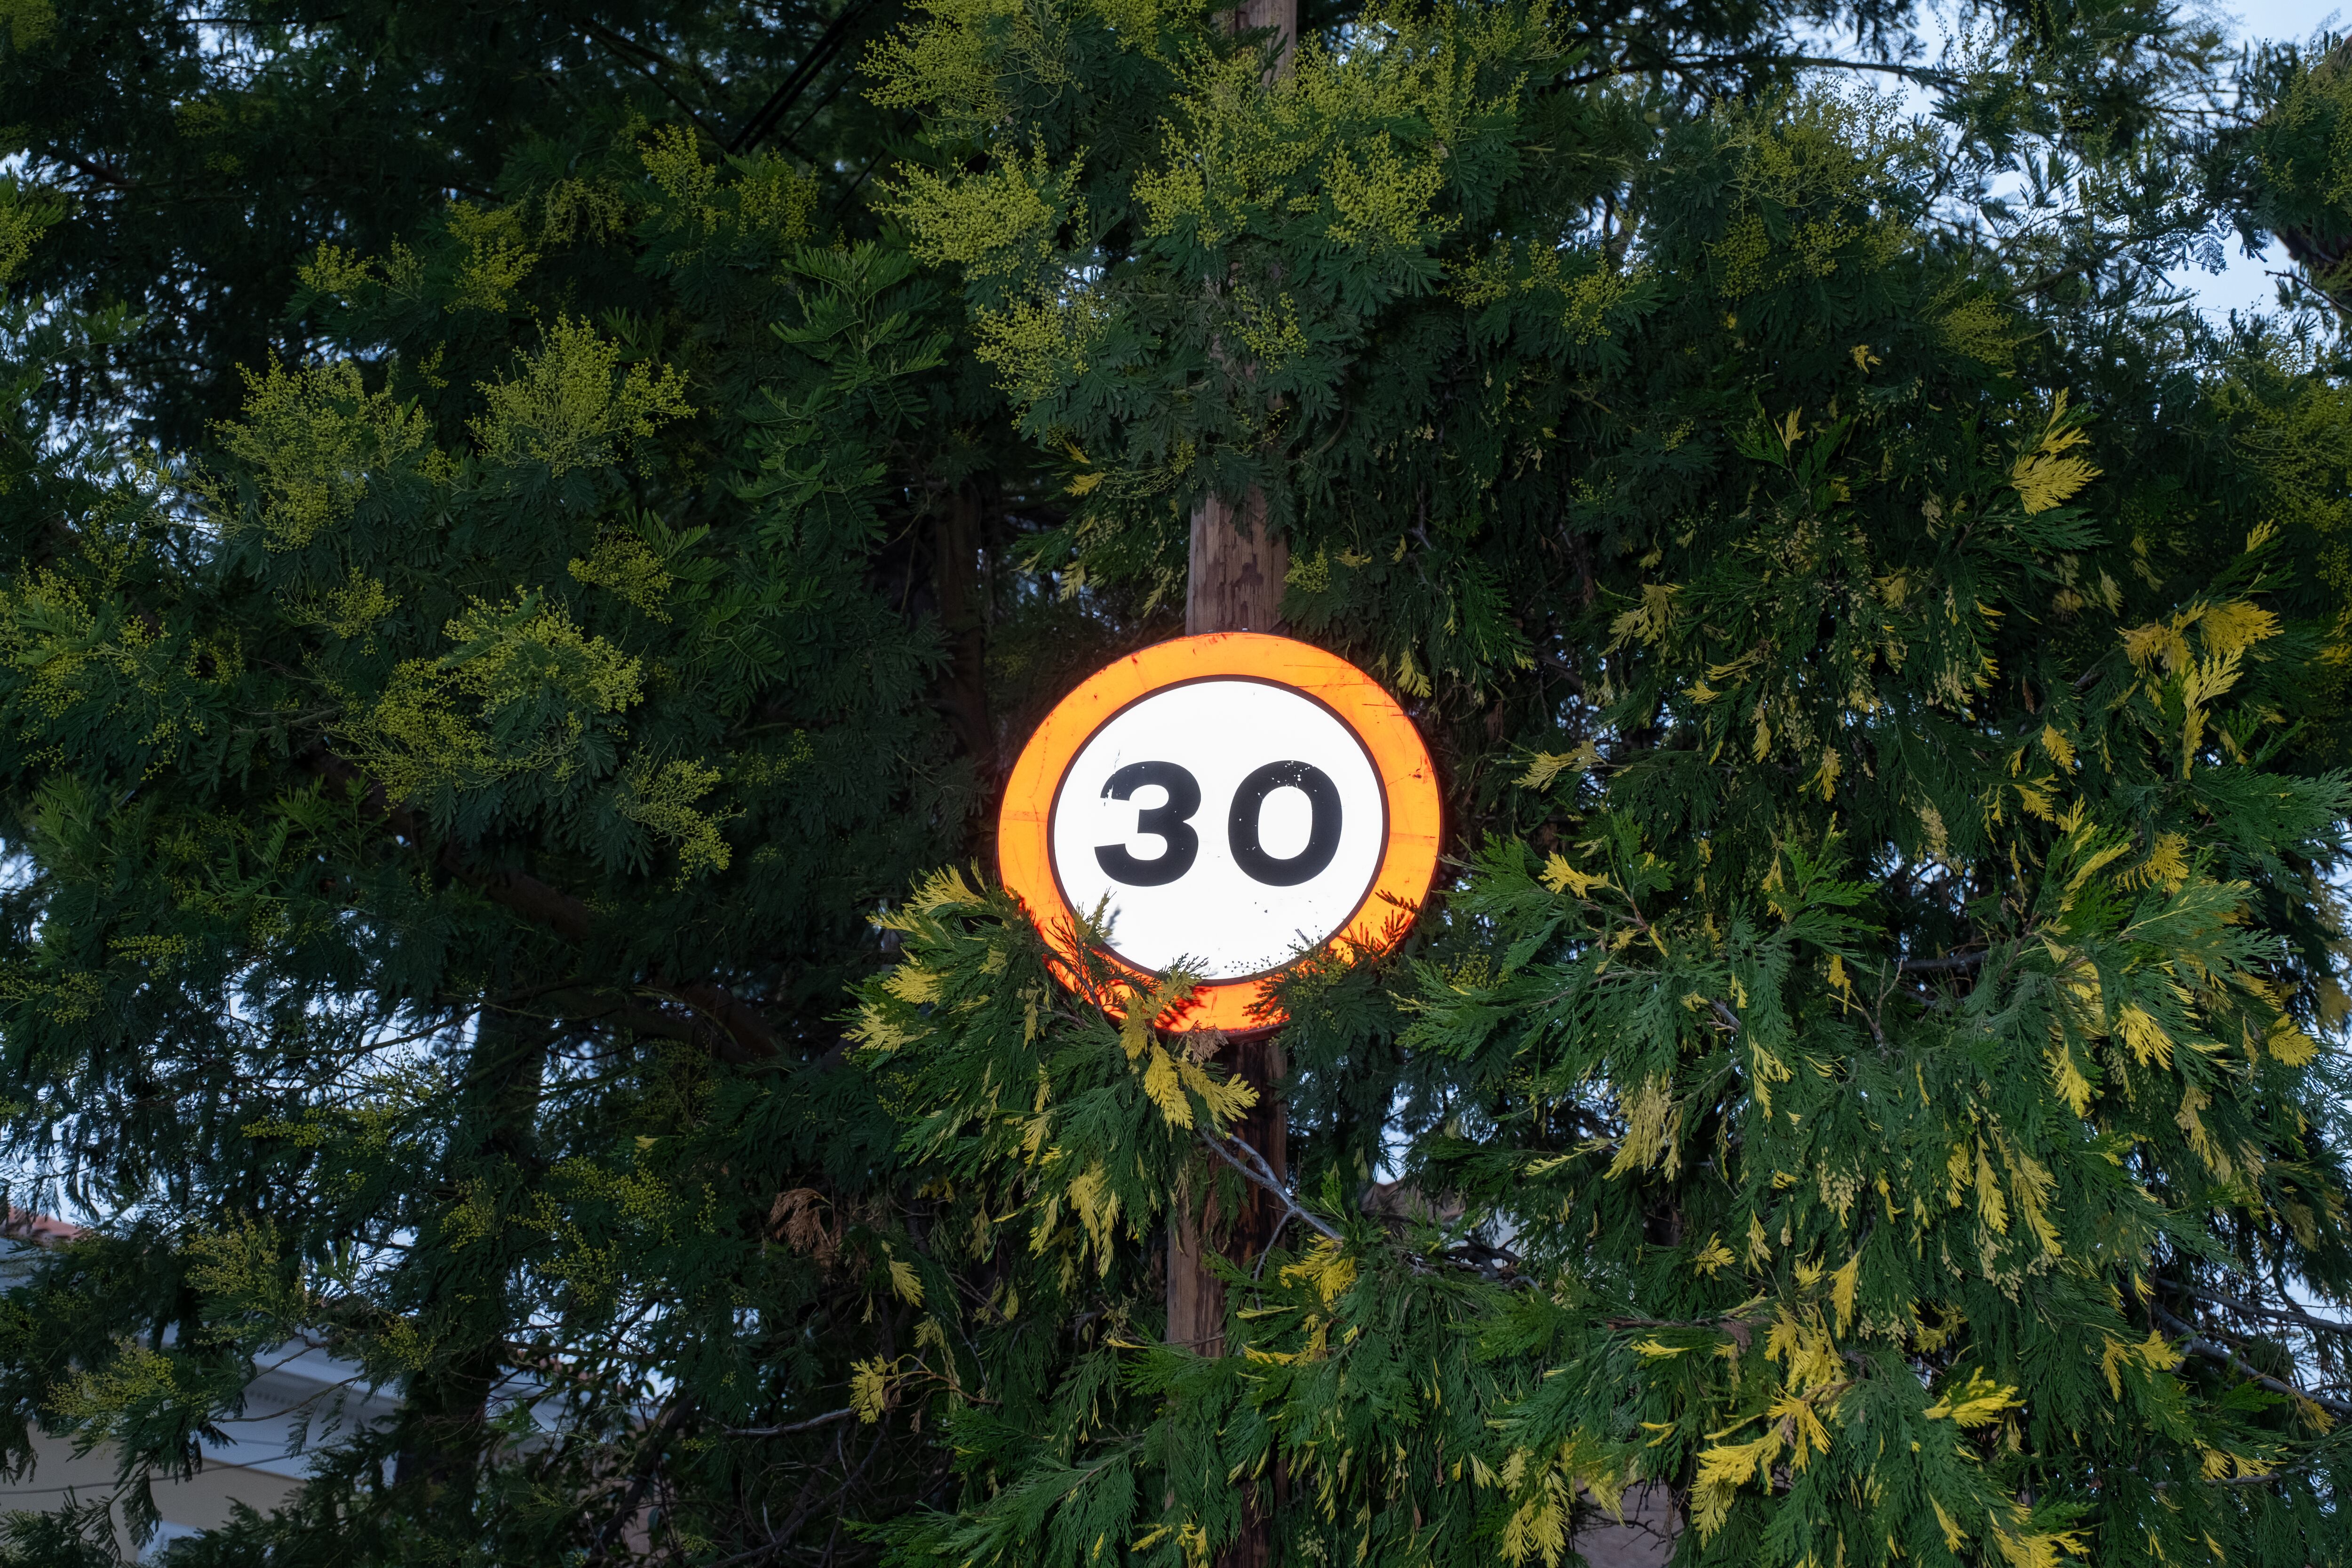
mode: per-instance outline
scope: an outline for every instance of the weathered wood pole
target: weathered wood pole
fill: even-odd
[[[1277,610],[1288,562],[1286,546],[1265,531],[1264,494],[1253,488],[1237,505],[1212,496],[1194,510],[1191,523],[1186,633],[1244,630],[1272,632],[1280,628]],[[1218,1215],[1181,1214],[1171,1226],[1168,1274],[1168,1339],[1214,1356],[1223,1352],[1224,1287],[1201,1261],[1204,1216],[1211,1235],[1223,1234],[1224,1255],[1246,1265],[1263,1250],[1282,1211],[1270,1195],[1253,1187],[1228,1226]],[[1278,1174],[1286,1174],[1286,1114],[1271,1090],[1284,1071],[1279,1047],[1271,1036],[1227,1042],[1221,1056],[1228,1070],[1262,1089],[1262,1098],[1235,1131],[1265,1158]]]
[[[1243,630],[1271,632],[1280,629],[1279,605],[1288,564],[1287,546],[1267,531],[1265,493],[1254,487],[1237,500],[1212,495],[1198,504],[1191,520],[1186,610],[1187,634]],[[1220,1241],[1223,1255],[1246,1267],[1267,1247],[1282,1211],[1268,1194],[1252,1188],[1229,1223],[1215,1212],[1178,1215],[1171,1228],[1168,1264],[1168,1338],[1212,1356],[1223,1353],[1224,1291],[1202,1262],[1202,1236]],[[1267,1159],[1277,1175],[1286,1175],[1286,1114],[1272,1089],[1285,1071],[1280,1048],[1271,1036],[1227,1043],[1223,1055],[1228,1069],[1264,1090],[1258,1104],[1235,1131]],[[1230,14],[1235,33],[1276,28],[1281,46],[1275,73],[1286,71],[1297,30],[1297,0],[1247,0]],[[1270,1521],[1255,1508],[1241,1536],[1221,1559],[1220,1568],[1265,1568],[1273,1562]],[[1275,1476],[1261,1479],[1261,1505],[1271,1504]]]

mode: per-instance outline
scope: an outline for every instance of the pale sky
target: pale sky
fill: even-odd
[[[2231,309],[2269,308],[2274,305],[2276,282],[2264,269],[2288,270],[2289,264],[2281,247],[2272,240],[2264,257],[2246,258],[2233,235],[2225,244],[2229,268],[2218,276],[2190,266],[2173,275],[2179,281],[2195,289],[2208,316],[2220,319]],[[2322,27],[2347,29],[2349,0],[2219,0],[2218,10],[2238,22],[2237,31],[2244,37],[2306,41]]]

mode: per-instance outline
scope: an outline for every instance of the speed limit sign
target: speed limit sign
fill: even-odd
[[[1071,957],[1078,919],[1103,910],[1104,939],[1112,955],[1139,976],[1180,967],[1205,981],[1163,1026],[1248,1031],[1280,1021],[1265,1008],[1265,982],[1304,954],[1335,950],[1353,955],[1381,951],[1400,939],[1430,888],[1438,852],[1439,796],[1428,754],[1409,719],[1375,679],[1336,656],[1297,641],[1259,633],[1223,633],[1176,639],[1144,649],[1092,676],[1052,710],[1014,765],[999,826],[1000,871],[1056,950]]]

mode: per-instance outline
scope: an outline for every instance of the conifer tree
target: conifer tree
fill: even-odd
[[[95,1222],[4,1299],[9,1458],[41,1431],[116,1445],[134,1528],[147,1478],[192,1466],[267,1352],[315,1341],[405,1400],[386,1430],[315,1429],[317,1476],[289,1508],[171,1548],[174,1562],[1204,1562],[1267,1512],[1280,1562],[1558,1563],[1629,1498],[1673,1524],[1686,1562],[2339,1561],[2345,1227],[2339,977],[2349,417],[2318,296],[2217,331],[2168,294],[2163,273],[2240,229],[2352,234],[2332,136],[2347,79],[2128,3],[1988,9],[1936,60],[1898,7],[1469,4],[1308,10],[1289,74],[1187,0],[746,15],[723,7],[0,8],[0,86],[23,172],[2,197],[0,780],[12,865],[0,1001],[11,1198]],[[1306,957],[1285,983],[1286,1082],[1238,1079],[1221,1042],[1152,1031],[1184,975],[1113,1012],[1061,984],[987,868],[989,791],[1031,713],[1109,653],[1176,630],[1192,508],[1256,487],[1290,550],[1289,626],[1375,669],[1410,705],[1446,773],[1454,858],[1409,948],[1373,965]],[[1160,1226],[1213,1184],[1267,1186],[1234,1126],[1277,1093],[1294,1129],[1278,1249],[1228,1279],[1228,1357],[1166,1346]],[[72,1508],[9,1529],[19,1561],[111,1556],[109,1520]],[[1917,83],[1930,116],[1854,89],[1867,74]]]
[[[929,104],[941,156],[888,188],[921,256],[962,268],[980,340],[1034,438],[1064,451],[1080,510],[1055,542],[1076,572],[1166,582],[1189,495],[1243,478],[1267,487],[1291,542],[1290,618],[1387,674],[1444,747],[1464,819],[1458,871],[1407,957],[1349,971],[1308,956],[1286,989],[1290,1084],[1245,1084],[1197,1063],[1221,1047],[1143,1028],[1186,981],[1126,1000],[1124,1021],[1057,988],[1017,907],[954,879],[934,880],[901,920],[908,956],[866,990],[863,1047],[912,1126],[902,1143],[972,1220],[940,1227],[993,1277],[978,1368],[918,1351],[888,1371],[946,1402],[967,1488],[960,1506],[897,1527],[898,1562],[1206,1561],[1237,1537],[1245,1496],[1276,1514],[1279,1561],[1562,1563],[1579,1528],[1644,1494],[1675,1520],[1685,1562],[2336,1561],[2343,1321],[2301,1305],[2344,1299],[2342,1078],[2322,1039],[2337,1021],[2341,577],[2294,404],[2325,396],[2325,354],[2257,329],[2186,358],[2148,274],[2194,242],[2213,189],[2256,176],[2288,120],[2200,138],[2182,122],[2084,133],[2065,106],[2105,89],[2064,39],[2022,29],[1936,76],[1948,137],[1869,97],[1807,88],[1696,108],[1674,82],[1626,80],[1580,16],[1538,5],[1372,11],[1298,57],[1281,85],[1129,8],[1054,32],[941,4],[884,61],[885,91]],[[1204,1361],[1155,1343],[1147,1232],[1204,1183],[1258,1179],[1235,1110],[1280,1090],[1307,1131],[1287,1248],[1233,1280],[1232,1358]],[[1058,81],[1112,52],[1162,103],[1152,141],[1121,140]],[[2042,143],[2033,222],[1982,195],[1989,93],[2007,136]],[[2210,42],[2158,34],[2125,68],[2193,81]],[[1420,1195],[1384,1218],[1356,1201],[1384,1152]],[[2203,194],[2159,167],[2167,140],[2208,160]]]
[[[665,33],[635,14],[511,16],[474,42],[457,15],[251,16],[223,53],[171,10],[126,21],[16,10],[6,99],[41,110],[0,219],[8,283],[5,752],[12,863],[5,991],[10,1202],[100,1223],[9,1300],[6,1455],[21,1466],[36,1429],[114,1446],[125,1484],[113,1513],[139,1542],[154,1519],[147,1480],[198,1464],[261,1359],[314,1342],[402,1398],[398,1423],[373,1432],[305,1411],[320,1479],[285,1514],[180,1550],[215,1561],[614,1561],[659,1517],[665,1542],[838,1542],[840,1515],[880,1509],[936,1468],[920,1443],[845,1421],[850,1363],[911,1333],[923,1281],[891,1174],[891,1129],[840,1056],[843,985],[877,959],[867,912],[961,843],[982,746],[936,698],[975,661],[941,626],[950,586],[978,618],[972,553],[940,545],[992,473],[1022,473],[1020,449],[986,439],[995,396],[946,358],[957,303],[896,248],[853,237],[858,173],[762,146],[733,156],[663,94],[589,65],[628,35],[690,60],[734,19],[699,11]],[[698,64],[734,77],[721,130],[792,110],[777,138],[856,152],[866,104],[808,123],[853,66],[821,16]],[[176,205],[245,198],[250,227],[173,227]],[[113,1542],[103,1510],[40,1525],[37,1560],[64,1531]],[[125,39],[171,58],[138,103]],[[1050,606],[1028,621],[1047,656],[1070,617]]]

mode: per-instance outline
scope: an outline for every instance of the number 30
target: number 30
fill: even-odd
[[[1266,886],[1289,887],[1306,883],[1326,868],[1336,855],[1341,834],[1342,808],[1339,788],[1325,772],[1304,762],[1285,760],[1264,764],[1246,776],[1234,792],[1228,817],[1228,844],[1234,861],[1247,876]],[[1160,837],[1166,846],[1159,857],[1140,860],[1121,846],[1097,846],[1095,852],[1101,869],[1115,881],[1140,887],[1163,886],[1183,878],[1197,859],[1199,838],[1190,821],[1201,805],[1201,789],[1192,773],[1173,763],[1149,760],[1122,766],[1105,783],[1103,798],[1125,801],[1143,786],[1157,784],[1167,793],[1164,804],[1138,810],[1137,832]],[[1292,857],[1277,858],[1264,850],[1259,834],[1264,801],[1276,790],[1287,787],[1301,790],[1311,805],[1311,824],[1306,846]]]

